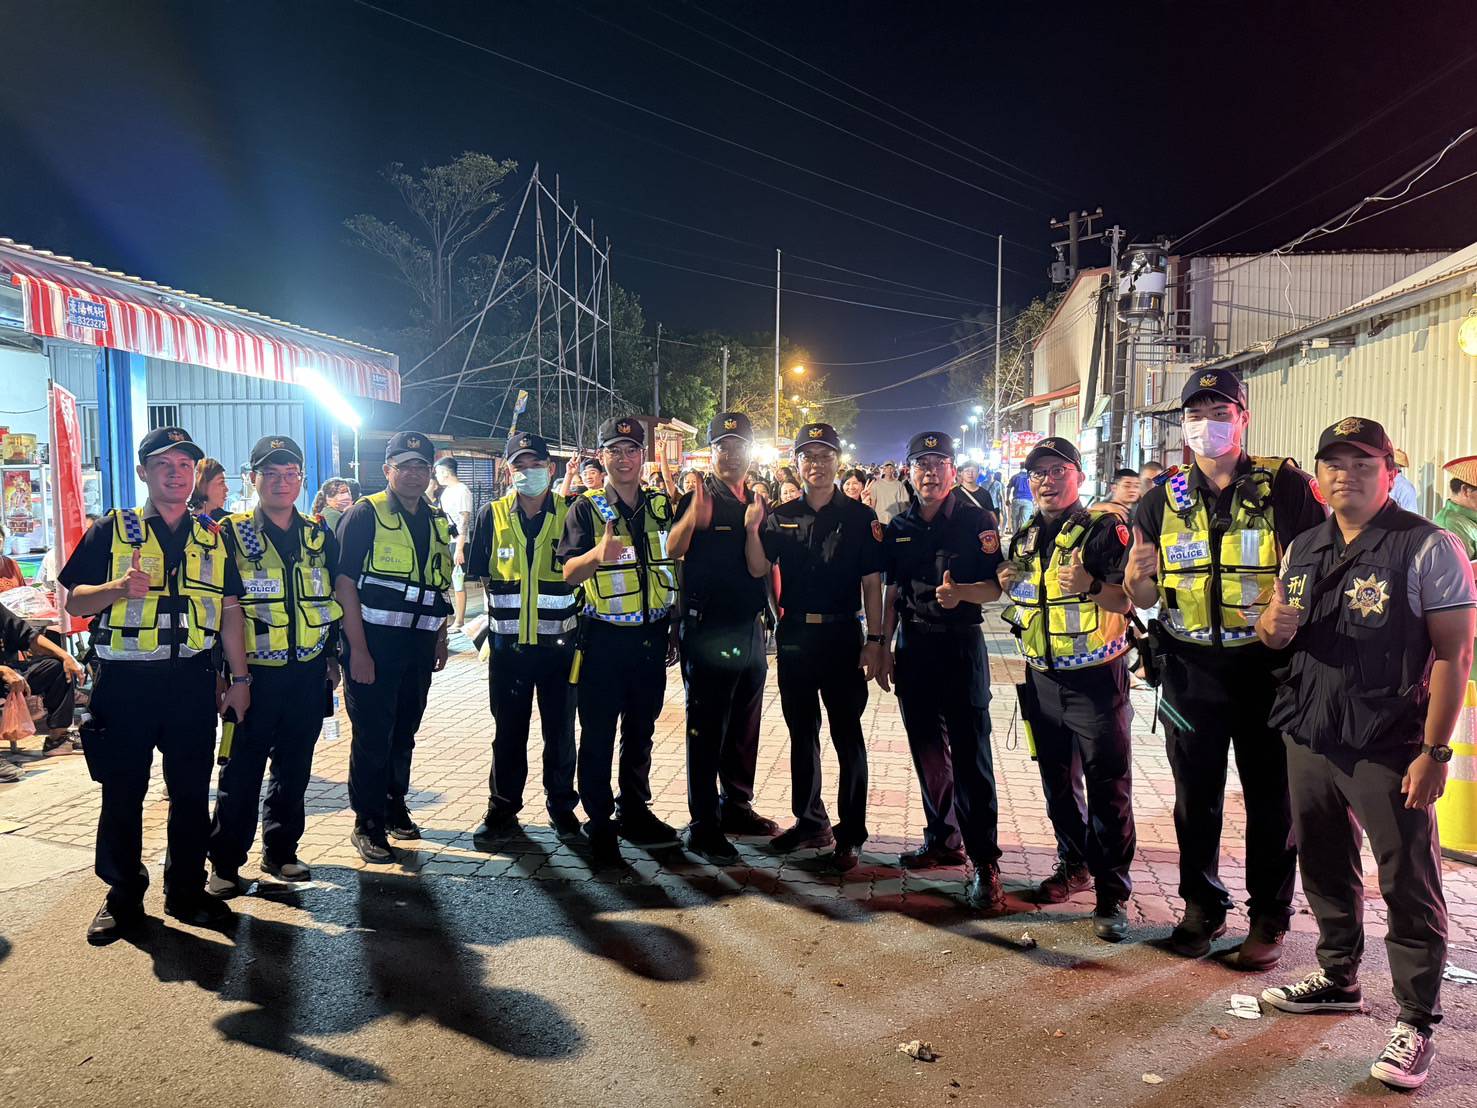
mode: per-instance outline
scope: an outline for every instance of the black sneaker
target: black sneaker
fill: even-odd
[[[805,849],[833,847],[836,841],[832,830],[828,827],[809,829],[794,825],[771,840],[770,846],[776,853],[788,853]]]
[[[86,935],[88,942],[94,945],[105,945],[138,928],[146,917],[141,904],[131,904],[126,906],[114,906],[105,900],[89,925]]]
[[[1008,911],[998,866],[991,864],[975,870],[966,887],[966,899],[970,906],[987,915],[1000,915]]]
[[[1076,893],[1085,891],[1092,886],[1092,878],[1086,865],[1059,861],[1052,875],[1041,882],[1037,890],[1037,903],[1063,903]]]
[[[577,839],[581,835],[582,826],[580,821],[573,811],[550,814],[551,825],[560,839],[565,840]]]
[[[1266,988],[1260,998],[1276,1009],[1286,1012],[1300,1014],[1362,1011],[1362,993],[1358,985],[1342,986],[1332,983],[1321,969],[1292,984]]]
[[[483,820],[473,832],[473,842],[495,839],[512,831],[518,827],[516,812],[502,811],[489,806]]]
[[[654,815],[649,808],[643,806],[620,812],[615,822],[615,829],[619,837],[637,846],[655,846],[678,845],[681,841],[677,830]]]
[[[689,828],[684,835],[684,846],[686,850],[701,857],[714,864],[724,866],[735,864],[740,861],[740,855],[738,851],[722,832],[717,830],[694,830]]]
[[[903,869],[914,870],[959,866],[964,864],[968,858],[962,850],[953,850],[938,844],[931,844],[903,853],[899,857],[899,864]]]
[[[597,868],[613,868],[625,866],[625,859],[620,850],[618,837],[614,827],[608,823],[596,828],[588,825],[585,829],[591,848],[593,864]]]
[[[1371,1076],[1386,1084],[1401,1089],[1414,1089],[1420,1087],[1427,1078],[1430,1065],[1437,1051],[1430,1035],[1402,1021],[1395,1024],[1386,1047],[1371,1067]]]
[[[394,854],[383,831],[356,825],[351,832],[350,840],[365,862],[372,864],[387,864],[393,862]]]
[[[419,828],[410,815],[408,808],[403,800],[392,800],[387,803],[385,820],[387,835],[398,840],[417,840],[421,837]]]
[[[1168,945],[1173,952],[1188,958],[1204,958],[1210,951],[1212,942],[1226,933],[1225,913],[1208,912],[1199,905],[1189,904],[1182,919],[1169,936]]]
[[[235,913],[222,899],[207,895],[203,890],[186,894],[166,895],[164,905],[166,914],[190,925],[208,928],[219,928],[227,925],[235,920]]]
[[[1129,933],[1129,922],[1125,903],[1114,900],[1099,900],[1094,912],[1093,921],[1093,929],[1096,936],[1103,941],[1117,943],[1127,938]]]
[[[736,808],[730,807],[723,810],[720,829],[724,835],[774,838],[779,832],[779,825],[774,821],[755,812],[750,808]]]

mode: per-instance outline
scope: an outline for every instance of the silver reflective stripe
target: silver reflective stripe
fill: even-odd
[[[512,620],[494,620],[490,621],[490,626],[493,633],[498,635],[515,636],[519,634],[519,622],[516,618]]]
[[[557,635],[566,633],[573,630],[577,624],[577,619],[572,616],[565,620],[537,620],[537,633],[541,635]]]
[[[363,607],[361,611],[362,618],[366,622],[381,626],[410,628],[414,622],[415,618],[411,613]]]
[[[561,608],[572,607],[575,603],[575,598],[573,594],[555,595],[539,593],[537,600],[538,606],[542,608]]]
[[[100,641],[96,645],[96,652],[99,657],[105,660],[118,661],[143,661],[168,660],[170,656],[170,647],[166,644],[161,646],[150,652],[145,652],[129,650],[114,650],[109,646]]]
[[[499,594],[489,594],[488,598],[492,606],[498,608],[507,608],[516,609],[520,607],[520,597],[515,593],[503,593]]]
[[[403,582],[379,577],[366,573],[359,578],[359,587],[362,588],[366,585],[371,585],[407,595],[413,590],[418,591],[418,587],[408,585]]]
[[[423,616],[418,617],[415,623],[416,629],[434,631],[439,630],[446,622],[446,616]]]

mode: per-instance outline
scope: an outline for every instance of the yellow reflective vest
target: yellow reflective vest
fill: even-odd
[[[375,521],[374,540],[357,580],[363,621],[380,626],[432,631],[440,630],[452,608],[445,592],[451,585],[452,556],[450,549],[450,525],[443,511],[424,501],[418,510],[430,513],[431,531],[426,563],[421,565],[410,531],[397,502],[392,504],[392,492],[385,490],[366,497],[373,510]]]
[[[551,502],[534,542],[533,563],[529,564],[527,539],[517,506],[517,492],[511,491],[491,504],[493,533],[486,584],[489,630],[494,635],[514,636],[520,645],[572,646],[578,616],[577,589],[566,583],[554,551],[563,532],[568,511],[568,500],[557,494],[549,494]]]
[[[1043,528],[1039,515],[1012,539],[1011,558],[1028,562],[1031,571],[1017,578],[1009,592],[1011,604],[1002,616],[1016,634],[1019,647],[1028,664],[1039,670],[1081,669],[1104,664],[1127,651],[1126,616],[1101,609],[1088,595],[1062,592],[1058,571],[1071,562],[1073,553],[1084,546],[1095,527],[1114,524],[1119,518],[1116,509],[1101,506],[1074,512],[1063,525],[1043,558],[1037,546]]]
[[[285,666],[290,660],[307,661],[319,656],[329,642],[334,624],[343,614],[333,595],[333,568],[327,562],[327,525],[320,520],[309,520],[294,512],[293,524],[299,536],[299,556],[290,571],[273,543],[260,528],[255,513],[233,514],[224,521],[233,539],[234,557],[245,588],[242,603],[246,651],[250,665]]]
[[[648,489],[640,490],[644,509],[641,515],[644,546],[640,556],[624,516],[607,500],[603,488],[582,494],[592,502],[598,522],[597,537],[605,522],[611,522],[625,545],[623,560],[616,563],[601,563],[585,588],[585,614],[600,621],[621,624],[638,624],[664,618],[675,602],[676,586],[675,561],[667,556],[667,543],[672,517],[670,501],[665,493]]]
[[[221,627],[227,557],[219,530],[205,517],[190,517],[180,525],[190,528],[181,560],[172,572],[167,571],[164,550],[149,521],[133,509],[115,509],[112,514],[111,576],[116,579],[129,572],[135,552],[139,552],[141,568],[150,576],[150,590],[142,599],[122,598],[101,613],[94,630],[94,647],[99,658],[108,661],[156,661],[192,657],[212,650]]]
[[[1271,598],[1281,556],[1274,528],[1271,493],[1276,474],[1287,459],[1253,457],[1251,469],[1236,479],[1229,521],[1213,529],[1205,497],[1189,487],[1189,472],[1177,472],[1165,483],[1166,497],[1159,544],[1159,584],[1162,625],[1171,636],[1182,641],[1205,645],[1239,646],[1257,641],[1254,624]]]

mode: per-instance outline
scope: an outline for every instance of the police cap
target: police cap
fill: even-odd
[[[839,436],[832,425],[822,422],[816,422],[802,425],[797,432],[793,446],[794,453],[798,454],[806,445],[817,444],[826,446],[839,454],[841,449]]]
[[[151,431],[139,442],[138,455],[139,463],[143,464],[148,458],[165,453],[171,450],[180,450],[198,462],[204,457],[204,452],[191,438],[186,430],[176,427],[162,427]]]
[[[1236,404],[1245,410],[1247,406],[1246,393],[1239,375],[1233,370],[1216,368],[1193,372],[1182,389],[1181,408],[1187,406],[1194,398],[1208,393]]]
[[[269,464],[296,464],[300,466],[304,463],[303,451],[295,441],[285,436],[266,436],[257,441],[250,454],[250,466],[252,470],[259,470]]]
[[[953,460],[955,456],[953,438],[949,433],[941,431],[925,431],[915,435],[910,439],[907,451],[907,459],[910,463],[921,457],[932,454],[942,456]]]
[[[510,464],[523,455],[532,454],[537,460],[548,461],[551,455],[546,441],[539,435],[528,432],[518,432],[508,438],[505,450],[505,460]]]
[[[708,439],[710,443],[715,443],[721,439],[737,437],[748,443],[753,443],[753,432],[751,422],[748,416],[740,412],[720,412],[713,417],[708,428]]]
[[[1082,466],[1080,453],[1074,443],[1064,437],[1048,437],[1040,440],[1028,454],[1023,464],[1028,471],[1039,462],[1053,457],[1069,462],[1080,470]]]
[[[1382,425],[1376,421],[1359,417],[1346,417],[1325,429],[1320,437],[1315,458],[1322,459],[1327,452],[1338,446],[1348,445],[1370,456],[1394,457],[1394,446]]]
[[[435,448],[429,437],[422,433],[410,431],[401,431],[392,435],[386,445],[385,459],[387,464],[396,464],[419,459],[429,465],[433,462]]]
[[[605,448],[622,442],[641,447],[645,447],[645,430],[641,421],[631,416],[618,416],[607,420],[602,424],[599,433],[599,446]]]

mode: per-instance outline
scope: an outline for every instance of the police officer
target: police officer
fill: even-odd
[[[570,499],[551,490],[554,468],[547,442],[535,433],[517,432],[508,439],[504,456],[510,488],[507,494],[483,507],[473,528],[467,563],[467,574],[485,580],[490,654],[489,691],[494,727],[487,813],[473,840],[489,839],[516,827],[528,773],[528,740],[534,696],[538,698],[543,745],[543,779],[550,822],[562,838],[580,834],[575,783],[575,688],[568,682],[577,640],[578,589],[566,583],[555,550],[563,535]]]
[[[422,719],[433,674],[446,666],[452,560],[449,524],[444,514],[425,499],[435,450],[428,435],[401,430],[388,439],[383,470],[388,487],[355,503],[339,522],[340,561],[336,593],[343,610],[343,635],[348,666],[344,697],[352,728],[348,795],[356,818],[350,840],[367,863],[384,864],[394,859],[386,834],[398,840],[416,840],[420,833],[407,808],[415,736]]]
[[[999,872],[998,805],[990,738],[988,657],[981,630],[982,605],[1000,597],[995,575],[1001,563],[999,528],[995,515],[976,506],[963,486],[956,488],[952,439],[946,432],[930,431],[913,436],[907,454],[916,501],[888,523],[883,540],[883,562],[886,584],[884,640],[877,681],[884,692],[895,679],[900,709],[921,788],[926,819],[923,846],[900,857],[905,869],[962,863],[966,855],[975,868],[967,890],[972,905],[991,913],[1005,910]],[[897,631],[896,656],[888,649],[894,627]]]
[[[1123,507],[1109,502],[1084,510],[1079,495],[1083,475],[1078,448],[1063,437],[1043,438],[1025,460],[1038,511],[1012,540],[1010,562],[1000,568],[999,579],[1013,602],[1003,618],[1012,626],[1028,668],[1021,694],[1022,712],[1031,729],[1048,812],[1057,838],[1058,866],[1038,888],[1038,901],[1057,904],[1096,883],[1095,933],[1105,941],[1121,941],[1129,931],[1125,904],[1131,892],[1130,869],[1136,842],[1131,793],[1131,709],[1128,692],[1126,617],[1131,604],[1121,585],[1129,538]]]
[[[835,484],[840,455],[840,438],[829,423],[802,425],[795,439],[795,456],[805,494],[768,512],[750,511],[746,518],[746,561],[754,578],[767,577],[772,563],[779,563],[781,616],[777,638],[778,682],[782,709],[791,737],[792,804],[796,822],[773,840],[773,849],[782,853],[834,845],[833,864],[843,872],[857,865],[861,845],[866,841],[867,762],[860,719],[867,700],[867,682],[877,674],[882,651],[881,526],[873,509],[842,494]],[[823,702],[840,765],[838,804],[840,822],[833,828],[821,795],[819,732]],[[858,616],[864,607],[865,626]]]
[[[1304,890],[1319,927],[1318,970],[1301,981],[1263,991],[1264,1001],[1293,1013],[1356,1011],[1362,1006],[1358,975],[1364,942],[1361,841],[1368,837],[1388,915],[1386,949],[1400,1014],[1371,1076],[1407,1090],[1424,1084],[1433,1055],[1432,1030],[1442,1017],[1439,996],[1447,949],[1447,912],[1441,886],[1441,861],[1434,801],[1442,794],[1471,664],[1477,597],[1470,564],[1456,536],[1399,507],[1390,494],[1397,471],[1393,446],[1380,423],[1351,416],[1324,430],[1317,449],[1317,480],[1334,518],[1296,537],[1287,551],[1275,598],[1258,619],[1257,633],[1270,648],[1292,647],[1270,721],[1285,733],[1293,812]]]
[[[1234,746],[1246,808],[1246,874],[1252,928],[1236,955],[1241,968],[1266,969],[1278,961],[1290,914],[1295,872],[1284,753],[1278,733],[1266,723],[1276,685],[1277,655],[1259,642],[1253,625],[1270,598],[1281,554],[1294,536],[1326,517],[1307,476],[1290,459],[1247,456],[1242,446],[1250,420],[1243,384],[1231,370],[1212,369],[1192,375],[1182,391],[1183,435],[1195,458],[1188,471],[1168,470],[1140,500],[1124,584],[1138,609],[1160,604],[1164,646],[1161,709],[1176,794],[1175,824],[1180,856],[1180,892],[1186,912],[1170,937],[1170,948],[1186,957],[1203,957],[1225,929],[1225,915],[1233,904],[1218,872],[1228,748]]]
[[[676,598],[675,565],[666,550],[673,512],[667,494],[640,484],[646,434],[640,420],[616,416],[602,424],[599,437],[605,483],[582,494],[570,508],[558,551],[566,583],[586,586],[579,652],[571,678],[578,686],[578,711],[581,727],[578,778],[594,860],[601,866],[622,865],[617,836],[640,847],[677,843],[676,831],[650,811],[650,773],[653,733],[664,699],[667,666],[677,661],[671,617]],[[618,725],[620,729],[619,796],[612,794],[611,779]]]
[[[749,418],[741,412],[720,412],[710,422],[708,433],[714,466],[679,503],[669,545],[670,556],[682,560],[680,635],[681,665],[687,693],[687,767],[690,822],[686,837],[687,848],[721,865],[736,862],[740,857],[726,835],[773,837],[780,830],[775,822],[756,813],[752,807],[766,671],[765,634],[760,617],[767,603],[766,582],[747,573],[745,515],[763,512],[745,483],[752,452],[753,433]]]
[[[207,889],[226,898],[246,890],[239,873],[254,838],[263,776],[270,759],[271,773],[262,810],[262,871],[281,881],[309,881],[311,873],[296,855],[305,826],[305,797],[315,745],[338,678],[338,626],[342,611],[333,594],[338,562],[338,543],[324,521],[302,517],[294,506],[303,489],[303,452],[296,442],[284,436],[268,436],[255,443],[249,460],[256,510],[225,517],[222,534],[243,582],[244,643],[255,695],[254,711],[235,728],[228,763],[220,770],[209,852],[214,872]]]
[[[240,603],[241,578],[213,521],[188,515],[187,503],[194,486],[194,465],[204,454],[181,427],[151,430],[139,444],[137,474],[149,493],[142,510],[116,509],[97,521],[85,535],[57,579],[68,590],[67,611],[77,617],[95,616],[92,645],[100,664],[83,746],[91,775],[103,788],[96,848],[96,873],[110,889],[88,930],[88,941],[105,944],[143,922],[142,900],[150,879],[142,861],[142,807],[148,787],[154,748],[161,750],[169,795],[168,844],[164,873],[166,913],[192,924],[217,926],[233,918],[229,906],[205,893],[207,843],[210,827],[209,791],[217,713],[216,676],[210,658],[218,640],[228,665],[230,683],[219,704],[220,712],[245,720],[251,700]]]

